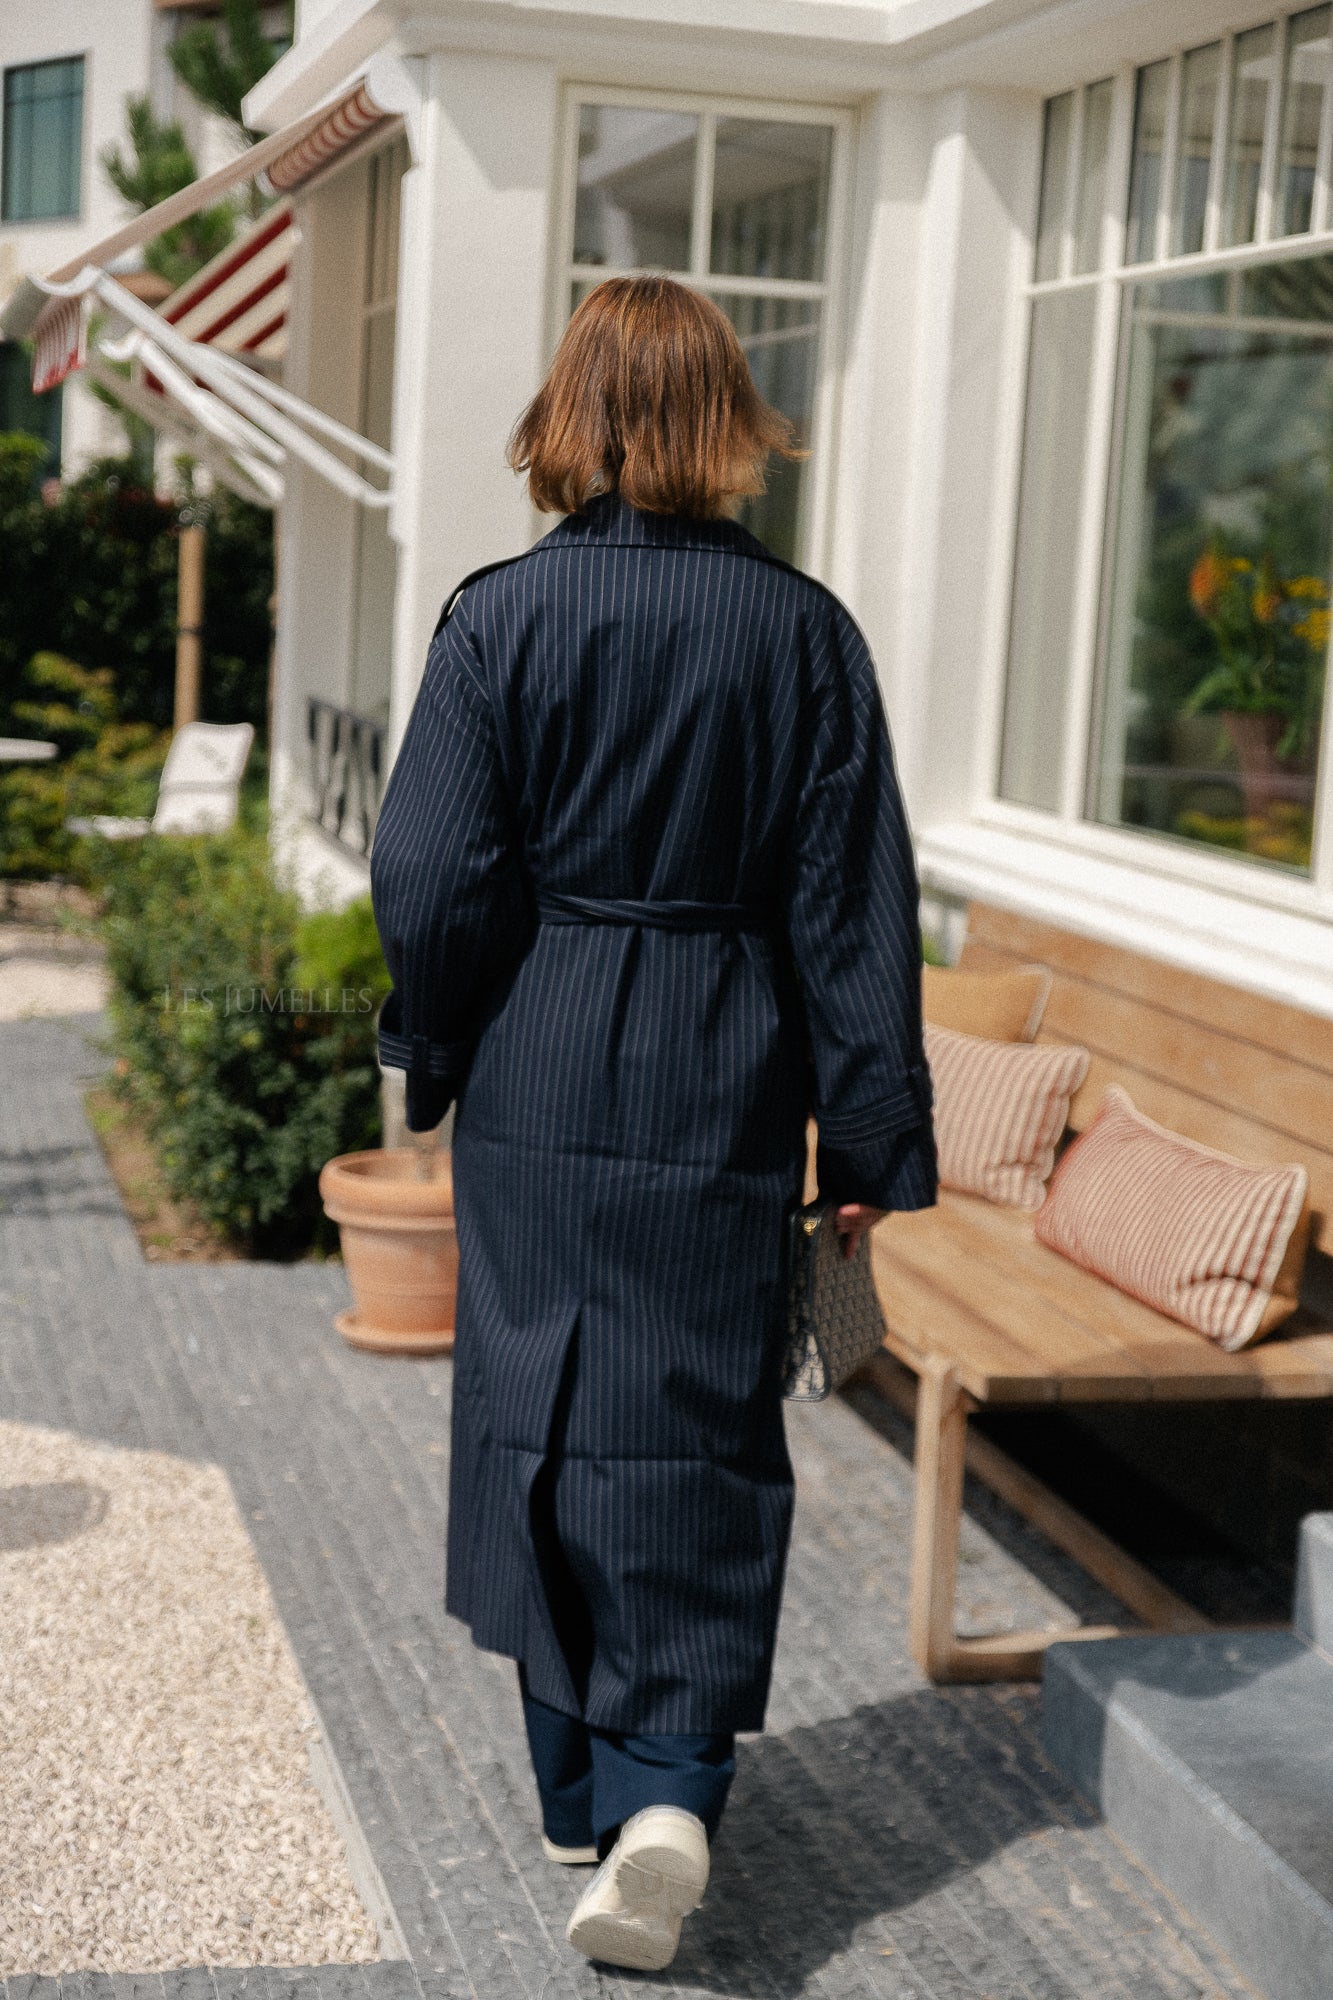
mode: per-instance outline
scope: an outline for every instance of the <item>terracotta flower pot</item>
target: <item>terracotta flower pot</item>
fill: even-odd
[[[1285,716],[1275,711],[1246,712],[1224,711],[1220,718],[1237,755],[1241,788],[1247,817],[1263,818],[1274,805],[1300,796],[1300,762],[1279,756],[1277,747],[1287,727]]]
[[[419,1154],[412,1148],[358,1152],[330,1160],[321,1171],[319,1187],[326,1214],[339,1225],[344,1259],[356,1303],[353,1310],[337,1315],[336,1327],[352,1345],[376,1351],[421,1354],[448,1352],[453,1346],[457,1272],[451,1165],[447,1151],[433,1157],[431,1179],[418,1179]]]

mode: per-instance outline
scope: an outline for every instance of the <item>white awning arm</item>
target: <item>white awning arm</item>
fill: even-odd
[[[395,461],[391,453],[312,406],[256,370],[248,367],[223,349],[211,349],[214,359],[221,368],[279,409],[289,411],[311,430],[317,431],[365,461],[393,476]]]
[[[388,508],[393,489],[375,487],[337,458],[304,429],[256,393],[257,379],[241,368],[239,380],[219,353],[209,347],[188,341],[156,313],[103,271],[92,288],[100,299],[145,334],[155,347],[178,362],[189,374],[206,384],[222,401],[263,430],[348,497],[372,508]],[[309,416],[302,407],[303,421]]]
[[[94,350],[86,364],[89,375],[126,408],[177,441],[209,468],[215,477],[244,500],[271,510],[283,497],[284,485],[280,474],[244,450],[201,433],[194,421],[186,422],[168,399],[148,390],[141,383],[123,377]]]
[[[110,361],[139,359],[161,381],[165,390],[199,423],[230,448],[236,446],[277,467],[285,463],[286,454],[278,443],[227,406],[209,390],[199,388],[155,343],[136,333],[128,341],[117,344],[116,351],[105,345],[101,351]]]

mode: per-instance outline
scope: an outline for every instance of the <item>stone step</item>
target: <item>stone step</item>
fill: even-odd
[[[1333,1512],[1307,1516],[1301,1524],[1294,1619],[1295,1629],[1311,1643],[1333,1656]]]
[[[1043,1700],[1044,1741],[1053,1760],[1141,1860],[1214,1937],[1266,2000],[1329,2000],[1333,1992],[1333,1658],[1296,1630],[1131,1637],[1053,1645],[1046,1654]],[[1305,1632],[1329,1635],[1333,1627],[1333,1523],[1323,1515],[1302,1542]]]

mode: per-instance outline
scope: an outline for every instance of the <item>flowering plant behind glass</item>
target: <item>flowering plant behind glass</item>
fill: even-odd
[[[1329,587],[1314,575],[1281,577],[1271,551],[1265,550],[1255,562],[1229,553],[1220,538],[1215,538],[1194,562],[1189,581],[1190,604],[1213,633],[1220,658],[1187,695],[1180,713],[1273,717],[1273,755],[1287,763],[1305,762],[1314,756],[1321,710],[1325,660],[1330,632]]]

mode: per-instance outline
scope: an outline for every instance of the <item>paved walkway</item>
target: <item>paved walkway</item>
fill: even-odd
[[[768,1735],[746,1742],[707,1900],[667,1976],[602,1974],[568,1951],[561,1937],[575,1885],[541,1858],[511,1664],[478,1654],[440,1608],[450,1364],[377,1359],[345,1348],[330,1323],[347,1298],[340,1266],[146,1265],[82,1114],[80,1092],[101,1067],[85,1019],[0,1025],[0,1414],[221,1465],[227,1471],[410,1951],[412,1961],[300,1971],[191,1969],[147,1977],[10,1978],[8,2000],[552,2000],[656,1993],[823,2000],[1239,2000],[1251,1990],[1057,1778],[1040,1753],[1035,1689],[929,1689],[908,1662],[905,1634],[910,1440],[871,1399],[792,1413],[800,1501]],[[1115,1614],[1094,1585],[994,1502],[974,1493],[964,1529],[964,1608],[977,1624]]]

